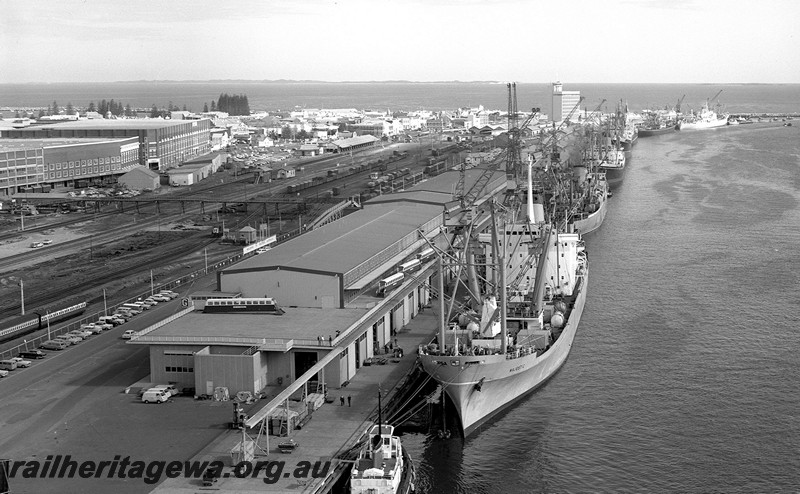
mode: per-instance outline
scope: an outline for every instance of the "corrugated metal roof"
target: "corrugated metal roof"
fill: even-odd
[[[270,250],[269,255],[251,257],[225,270],[223,274],[269,267],[280,267],[336,273],[344,273],[385,249],[415,230],[420,226],[442,214],[442,207],[438,205],[401,203],[397,204],[376,205],[348,215],[323,227],[306,233],[286,243],[277,246]]]

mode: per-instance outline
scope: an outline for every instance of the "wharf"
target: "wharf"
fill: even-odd
[[[371,424],[377,409],[377,390],[380,383],[386,404],[416,364],[418,346],[429,342],[436,332],[438,318],[436,309],[427,308],[396,333],[399,347],[403,349],[405,355],[399,359],[391,359],[384,365],[363,366],[345,388],[328,390],[328,397],[335,399],[313,412],[312,418],[299,430],[292,431],[289,437],[269,436],[268,447],[266,438],[262,436],[257,447],[253,462],[285,462],[280,474],[271,469],[273,483],[266,482],[264,470],[258,477],[236,478],[232,469],[231,451],[242,438],[241,430],[233,430],[224,433],[191,460],[199,462],[222,461],[225,466],[222,478],[209,487],[203,487],[201,478],[181,478],[167,479],[151,492],[155,494],[182,494],[207,492],[264,493],[298,493],[325,492],[329,487],[325,478],[313,479],[310,474],[302,479],[294,478],[293,472],[303,462],[309,462],[312,470],[315,463],[329,461],[338,454],[352,447]],[[277,445],[291,438],[299,445],[291,454],[281,453]],[[332,460],[327,475],[333,474],[338,462]],[[258,431],[254,428],[246,432],[255,440]],[[257,411],[267,401],[261,400],[251,411]],[[269,452],[268,457],[259,450],[258,446]],[[340,405],[340,395],[345,397],[344,405]]]

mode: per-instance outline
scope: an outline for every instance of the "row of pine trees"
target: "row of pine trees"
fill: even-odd
[[[222,93],[217,101],[211,101],[210,110],[208,104],[204,104],[203,112],[216,111],[226,112],[231,115],[250,115],[250,110],[247,95],[243,94],[237,95],[230,95],[226,93]],[[137,114],[130,104],[125,105],[120,101],[101,99],[97,106],[93,100],[85,111],[98,113],[105,117],[107,113],[116,116],[122,116],[131,117]],[[153,118],[169,116],[171,111],[181,111],[180,107],[170,101],[166,109],[160,108],[154,103],[151,108],[149,116]],[[63,109],[54,100],[51,106],[39,111],[39,117],[47,115],[60,115]],[[63,110],[66,115],[74,115],[78,112],[70,101]],[[184,103],[182,110],[187,112],[187,107]]]

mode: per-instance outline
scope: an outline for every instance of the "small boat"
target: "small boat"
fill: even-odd
[[[405,494],[414,492],[415,471],[409,455],[403,448],[399,437],[394,435],[394,426],[383,424],[379,422],[366,431],[366,440],[352,468],[350,476],[350,494]]]

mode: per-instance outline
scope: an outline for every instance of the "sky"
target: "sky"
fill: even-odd
[[[800,0],[278,0],[0,0],[0,83],[49,82],[100,82],[146,80],[213,80],[218,79],[352,81],[408,80],[413,81],[498,81],[539,82],[557,80],[591,83],[800,83]]]

